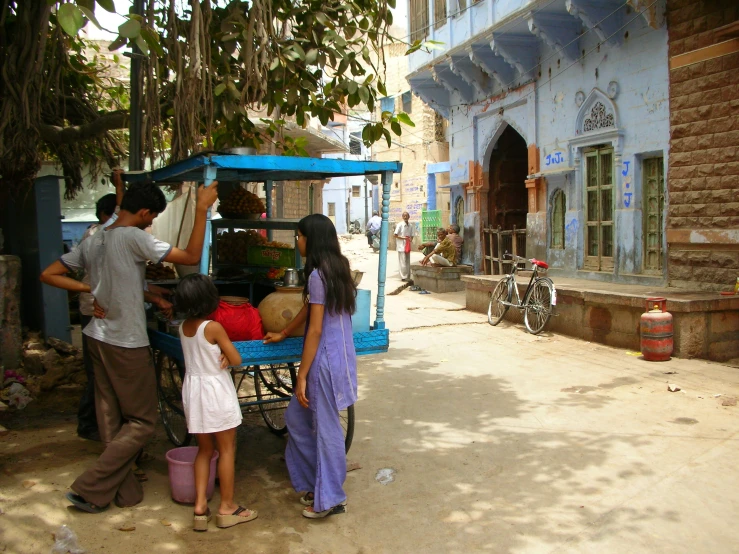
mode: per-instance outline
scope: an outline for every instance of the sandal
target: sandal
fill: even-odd
[[[218,513],[216,517],[216,525],[220,528],[227,528],[256,519],[258,516],[257,510],[249,510],[241,506],[240,506],[231,514],[226,514],[226,515]],[[248,512],[248,515],[242,516],[243,512]]]
[[[410,291],[414,291],[414,292],[422,290],[421,287],[420,287],[416,285],[412,285],[409,289]]]
[[[68,492],[65,496],[69,502],[70,502],[78,509],[90,513],[95,514],[100,513],[106,510],[110,506],[107,505],[100,507],[86,501],[85,501],[83,497],[72,492]]]
[[[346,513],[346,501],[345,501],[333,507],[323,511],[319,512],[314,511],[312,507],[306,508],[302,511],[302,515],[307,518],[312,519],[316,519],[328,517],[328,516]]]
[[[425,295],[432,294],[429,291],[425,290],[422,290],[418,293],[420,294]]]
[[[208,523],[211,521],[212,517],[211,511],[208,507],[204,514],[194,514],[193,519],[193,527],[194,531],[207,531],[208,527]]]
[[[301,496],[299,500],[302,505],[307,506],[313,506],[314,502],[314,493],[312,492],[307,492],[302,496]]]

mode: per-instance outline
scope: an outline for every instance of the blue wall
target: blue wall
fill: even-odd
[[[561,59],[542,40],[540,59],[545,60],[538,80],[500,97],[470,106],[458,106],[450,110],[449,135],[452,185],[469,183],[469,161],[481,164],[487,188],[490,155],[500,135],[509,124],[523,137],[528,145],[536,145],[540,151],[540,170],[545,173],[558,168],[573,168],[563,173],[547,175],[540,193],[538,209],[533,213],[530,206],[527,222],[527,255],[549,259],[562,274],[608,280],[654,282],[654,277],[642,276],[642,217],[641,162],[646,157],[663,156],[666,176],[669,135],[667,35],[666,28],[652,29],[640,18],[627,27],[629,37],[619,46],[604,45],[597,52],[598,38],[592,31],[583,36],[579,45],[584,51],[595,51],[559,74],[568,61]],[[582,149],[598,144],[613,145],[615,155],[615,271],[597,274],[582,271],[585,220]],[[550,250],[550,201],[554,192],[560,188],[567,194],[565,250]],[[585,134],[577,125],[593,100],[599,100],[614,114],[616,127]],[[487,225],[487,199],[481,202],[481,225]],[[452,188],[452,211],[456,195],[462,190]],[[475,204],[467,199],[468,209]],[[451,96],[460,104],[457,94]]]

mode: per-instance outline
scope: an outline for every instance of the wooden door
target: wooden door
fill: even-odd
[[[643,190],[644,244],[644,268],[645,272],[661,273],[663,266],[663,225],[664,203],[664,165],[662,157],[644,159],[642,184]]]
[[[614,271],[614,239],[615,235],[614,222],[614,170],[613,149],[609,147],[595,147],[585,152],[585,181],[586,229],[585,244],[586,248],[584,268],[599,271]]]

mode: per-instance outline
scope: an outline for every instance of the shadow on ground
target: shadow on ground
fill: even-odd
[[[474,356],[450,344],[445,357],[435,362],[419,363],[419,349],[393,347],[389,353],[360,360],[360,393],[354,444],[348,458],[363,467],[348,475],[349,513],[318,523],[301,518],[297,495],[290,489],[283,458],[285,439],[269,433],[257,414],[248,416],[238,434],[237,499],[261,512],[259,519],[242,527],[199,534],[191,532],[191,507],[174,504],[169,498],[165,453],[170,447],[160,426],[149,450],[158,459],[145,467],[149,477],[144,504],[133,509],[113,509],[95,516],[68,510],[62,494],[77,475],[94,460],[97,446],[74,437],[73,421],[47,418],[34,428],[25,423],[3,450],[0,496],[5,531],[0,539],[10,552],[48,551],[52,543],[50,534],[63,522],[77,531],[82,545],[91,552],[206,552],[241,551],[248,545],[249,552],[518,552],[539,547],[551,551],[573,539],[601,513],[595,507],[602,495],[632,477],[650,475],[652,470],[639,461],[622,462],[619,475],[610,475],[604,468],[616,447],[641,448],[649,444],[649,437],[545,429],[533,424],[532,405],[524,401],[505,379],[463,370]],[[676,520],[677,514],[669,509],[651,508],[612,511],[604,532],[640,532],[657,519]],[[597,392],[628,384],[626,379],[601,384],[593,390],[563,391],[563,402],[596,409],[608,401]],[[380,468],[395,469],[395,482],[382,486],[374,478]],[[116,527],[134,521],[137,530],[123,533]],[[452,373],[443,367],[450,360],[462,369]],[[22,484],[29,479],[37,483],[28,489]],[[583,481],[582,474],[597,476]]]

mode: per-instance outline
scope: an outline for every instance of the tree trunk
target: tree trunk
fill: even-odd
[[[0,367],[7,369],[17,369],[20,364],[22,349],[22,337],[21,330],[20,307],[21,262],[18,256],[0,256]]]

